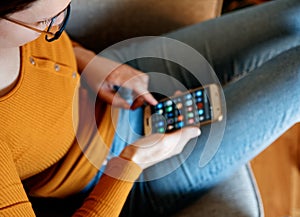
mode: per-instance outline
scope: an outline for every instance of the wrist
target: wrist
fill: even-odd
[[[132,148],[130,147],[132,146],[127,146],[127,148],[126,146],[120,154],[119,157],[126,160],[135,162],[134,160],[135,152],[137,151]]]
[[[135,146],[131,145],[126,147],[125,147],[119,156],[120,158],[133,162],[137,165],[143,170],[152,165],[153,165],[153,163],[149,161],[149,156],[144,154],[142,153],[144,152],[138,152],[138,150]]]
[[[112,158],[108,163],[105,170],[105,174],[116,179],[126,181],[134,182],[138,177],[142,171],[142,168],[134,162],[123,159],[119,157],[114,157],[116,158]]]
[[[75,47],[74,48],[73,47],[76,58],[78,67],[78,71],[81,72],[82,72],[87,65],[96,55],[93,51],[85,49],[85,48],[78,46]]]
[[[120,158],[133,162],[143,169],[145,169],[144,165],[143,164],[138,158],[139,155],[137,154],[137,150],[134,146],[130,145],[126,147],[125,147],[119,156]]]

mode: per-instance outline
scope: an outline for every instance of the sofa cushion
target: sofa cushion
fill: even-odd
[[[164,0],[162,1],[154,0],[89,0],[72,0],[72,14],[67,29],[68,33],[76,40],[80,42],[87,47],[98,52],[110,45],[125,39],[139,36],[160,35],[178,28],[192,24],[218,16],[221,12],[222,4],[223,0]]]
[[[213,188],[206,194],[197,201],[190,206],[173,216],[174,217],[219,217],[263,217],[264,215],[263,207],[262,203],[255,179],[252,173],[252,171],[249,165],[245,165],[230,178],[226,181]]]

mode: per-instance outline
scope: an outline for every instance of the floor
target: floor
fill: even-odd
[[[297,124],[282,136],[274,143],[252,161],[251,164],[259,187],[263,202],[265,211],[265,217],[284,217],[288,216],[293,217],[300,217],[300,124]]]
[[[240,9],[251,6],[260,4],[272,0],[223,0],[223,4],[222,13],[224,13]]]

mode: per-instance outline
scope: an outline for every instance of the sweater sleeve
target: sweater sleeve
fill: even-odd
[[[31,204],[28,199],[22,184],[17,172],[9,147],[4,143],[0,142],[0,190],[0,216],[6,217],[17,216],[31,217],[35,215],[31,206]]]
[[[133,162],[127,161],[123,159],[119,158],[113,158],[109,162],[105,171],[100,180],[94,189],[86,200],[81,208],[77,210],[73,217],[108,217],[106,216],[114,217],[118,217],[133,185],[135,180],[138,178],[142,171],[138,165]]]

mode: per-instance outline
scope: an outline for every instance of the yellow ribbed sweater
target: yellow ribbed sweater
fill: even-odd
[[[65,33],[57,42],[47,43],[42,37],[26,45],[21,48],[21,67],[20,76],[17,84],[12,91],[0,99],[0,216],[35,216],[26,194],[41,197],[65,197],[81,191],[97,172],[97,168],[104,162],[107,152],[107,147],[112,141],[114,133],[114,124],[116,120],[116,111],[104,103],[97,101],[95,112],[99,125],[98,132],[94,132],[88,121],[91,117],[78,118],[75,111],[75,122],[79,121],[79,125],[74,126],[74,117],[71,113],[75,110],[73,103],[78,104],[78,113],[85,111],[86,107],[95,106],[89,100],[87,92],[83,87],[79,88],[79,98],[75,97],[80,76],[77,72],[76,62],[71,41]],[[74,216],[118,216],[134,182],[142,171],[136,164],[114,157],[107,165],[108,174],[114,174],[114,177],[104,174],[81,208],[77,210]],[[83,138],[85,153],[83,153],[82,141],[78,144],[75,134]],[[102,139],[95,136],[99,132]],[[86,153],[95,153],[92,155]]]

